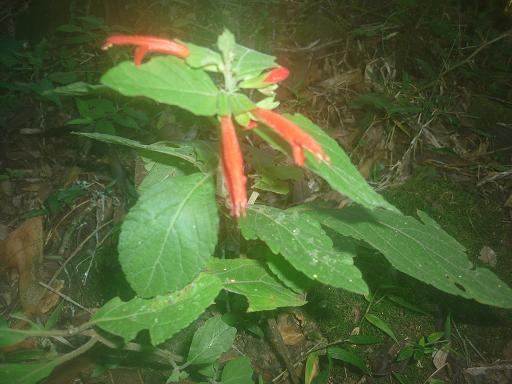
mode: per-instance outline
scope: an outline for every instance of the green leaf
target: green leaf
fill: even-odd
[[[415,351],[415,346],[413,345],[407,345],[401,349],[396,359],[397,361],[398,362],[410,359],[413,355]]]
[[[281,307],[301,306],[306,303],[300,296],[285,287],[264,268],[258,261],[249,259],[215,259],[207,265],[207,272],[215,275],[222,281],[226,290],[246,296],[249,303],[248,312],[275,309]]]
[[[190,43],[185,43],[190,52],[190,56],[186,60],[187,64],[194,68],[204,68],[202,69],[218,72],[222,69],[223,65],[222,58],[220,54],[208,48],[203,47],[195,45]]]
[[[218,219],[215,196],[215,188],[211,175],[197,173],[187,176],[180,176],[164,180],[144,190],[139,199],[126,216],[119,240],[119,260],[128,281],[139,296],[148,297],[162,294],[182,288],[194,279],[210,260],[217,242],[218,228]]]
[[[231,115],[238,115],[247,112],[257,107],[246,95],[239,93],[228,94],[223,91],[219,93],[219,97],[218,114],[222,116]]]
[[[53,82],[55,82],[61,84],[68,84],[74,82],[77,78],[77,76],[75,72],[53,72],[48,75],[48,78]]]
[[[345,236],[351,236],[359,240],[363,240],[381,252],[393,266],[398,270],[448,293],[472,299],[482,303],[507,308],[512,308],[512,289],[503,282],[489,270],[485,268],[476,267],[468,260],[465,248],[441,228],[438,224],[423,212],[418,211],[420,221],[412,217],[384,210],[368,210],[361,207],[350,207],[340,210],[319,210],[309,212],[324,225]]]
[[[286,211],[266,206],[252,205],[248,211],[247,217],[240,220],[239,224],[244,237],[249,240],[258,238],[267,243],[272,252],[280,254],[297,269],[310,278],[333,286],[346,289],[353,292],[364,294],[368,292],[368,288],[361,275],[360,271],[353,264],[352,255],[345,252],[339,252],[333,248],[331,239],[325,233],[318,222],[307,215],[303,215],[296,211]]]
[[[409,382],[404,375],[401,374],[397,372],[392,372],[393,377],[397,380],[399,384],[408,384]]]
[[[327,355],[333,359],[340,360],[346,363],[350,364],[365,373],[369,375],[369,371],[361,357],[354,352],[337,347],[329,347],[327,350]]]
[[[403,298],[399,296],[390,294],[386,294],[386,298],[390,301],[405,308],[417,313],[425,315],[428,313],[426,312],[417,306],[412,304]]]
[[[358,345],[371,345],[384,343],[382,337],[379,337],[367,335],[350,335],[345,341],[348,343]]]
[[[122,113],[117,113],[112,115],[112,121],[113,121],[117,124],[123,127],[135,130],[139,130],[141,128],[137,122],[134,118],[126,114]]]
[[[233,62],[232,68],[235,75],[238,80],[244,80],[256,76],[267,69],[277,67],[274,56],[267,55],[251,49],[240,45],[236,45],[234,50],[235,54],[235,58]]]
[[[305,368],[304,379],[305,384],[311,384],[317,372],[316,369],[318,366],[319,357],[317,352],[313,352],[308,355],[306,362]]]
[[[105,92],[109,88],[103,85],[90,84],[80,81],[70,84],[64,85],[61,87],[57,87],[43,92],[44,96],[48,95],[67,96],[79,96],[88,95]]]
[[[394,333],[388,324],[384,321],[375,315],[371,314],[366,314],[365,317],[366,320],[380,330],[390,337],[396,342],[398,343],[398,341]]]
[[[201,315],[214,300],[222,288],[222,282],[214,276],[202,273],[194,281],[180,291],[150,299],[144,299],[137,297],[125,303],[117,297],[108,302],[93,315],[92,320],[95,324],[106,331],[122,337],[126,343],[135,338],[138,332],[144,329],[149,329],[152,344],[157,345],[168,339],[184,328]]]
[[[217,114],[218,89],[208,75],[202,69],[193,69],[179,59],[174,57],[163,56],[153,58],[146,63],[136,66],[130,61],[122,62],[102,76],[101,82],[113,89],[126,96],[144,96],[159,102],[177,106],[187,110],[197,115],[210,116]]]
[[[44,363],[32,363],[10,364],[0,364],[0,383],[23,384],[34,384],[38,383],[43,379],[50,375],[50,374],[58,363],[58,361],[52,360]]]
[[[182,171],[180,166],[179,161],[170,162],[168,161],[164,163],[157,161],[153,161],[148,158],[144,158],[144,167],[147,173],[146,175],[138,187],[139,191],[150,188],[151,186],[160,182],[164,180],[178,176],[183,176],[187,174]],[[170,158],[174,160],[178,159]]]
[[[263,255],[271,272],[286,286],[297,293],[303,294],[314,285],[313,281],[304,274],[296,269],[287,261],[286,261],[282,255],[273,253],[264,243],[258,243],[254,250],[251,250],[251,254],[261,258]]]
[[[1,318],[0,319],[0,347],[11,345],[18,343],[22,341],[30,335],[25,334],[15,329],[10,328],[6,320]]]
[[[216,155],[211,146],[204,142],[198,141],[192,142],[181,142],[177,143],[171,142],[163,142],[146,145],[133,140],[117,136],[98,133],[93,133],[73,132],[75,134],[111,144],[117,144],[126,146],[133,149],[158,153],[164,154],[177,157],[191,163],[203,171],[207,171],[216,168],[217,164]]]
[[[250,361],[247,357],[243,356],[234,359],[228,362],[225,366],[222,372],[221,381],[222,384],[252,384],[254,383],[252,379],[253,372]]]
[[[209,364],[215,361],[224,353],[230,349],[234,341],[236,334],[236,328],[227,325],[221,318],[221,316],[214,316],[206,321],[194,334],[187,359],[187,365],[196,365]]]
[[[201,366],[197,371],[198,373],[203,376],[214,379],[218,377],[219,375],[220,370],[220,366],[219,361],[216,361],[212,364]]]
[[[398,211],[396,207],[387,202],[384,198],[372,189],[353,164],[342,148],[319,127],[310,120],[299,114],[292,115],[286,114],[284,116],[296,124],[315,139],[322,147],[324,151],[330,158],[330,164],[323,162],[319,162],[309,151],[305,150],[306,164],[308,168],[326,180],[332,188],[348,197],[358,203],[369,208],[382,207],[394,211]],[[285,153],[289,153],[290,149],[288,145],[281,141],[277,141],[260,129],[254,129],[258,134]]]
[[[88,118],[94,120],[99,119],[107,115],[112,114],[116,111],[114,104],[111,100],[105,99],[95,99],[85,100],[77,98],[75,99],[77,108],[82,118]]]
[[[224,29],[223,33],[218,37],[217,42],[217,46],[222,54],[224,58],[224,61],[229,61],[228,59],[229,57],[232,53],[236,44],[234,35],[227,29]]]

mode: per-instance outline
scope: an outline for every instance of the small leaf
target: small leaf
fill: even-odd
[[[122,337],[126,343],[135,338],[139,331],[148,328],[151,338],[152,345],[157,345],[168,339],[199,317],[214,300],[222,288],[222,284],[219,279],[214,276],[202,273],[190,284],[181,290],[170,294],[149,299],[135,298],[125,303],[117,297],[108,302],[93,315],[92,319],[95,324],[106,331]]]
[[[230,326],[225,323],[220,316],[214,316],[206,321],[194,334],[187,359],[187,364],[192,365],[210,364],[217,360],[221,355],[230,349],[234,341],[236,334],[236,328]]]
[[[388,294],[387,293],[386,298],[389,300],[394,303],[412,311],[421,314],[426,315],[427,313],[423,310],[417,306],[410,303],[408,301],[401,297],[396,295]]]
[[[225,366],[222,372],[221,381],[222,384],[252,384],[254,383],[252,379],[253,372],[250,361],[247,357],[243,356],[234,359],[228,362]]]
[[[194,68],[203,68],[203,69],[217,72],[221,70],[223,65],[222,58],[220,54],[208,48],[203,47],[195,45],[191,43],[185,43],[190,52],[190,56],[186,60],[187,64]]]
[[[224,61],[228,61],[225,59],[228,58],[232,53],[236,44],[234,35],[227,29],[224,29],[223,33],[218,37],[217,42],[217,46],[219,50],[223,55],[224,59]]]
[[[217,168],[217,162],[216,155],[212,148],[206,142],[196,141],[194,143],[188,142],[179,143],[167,142],[157,143],[146,145],[133,140],[117,136],[98,133],[92,133],[74,132],[74,134],[90,138],[96,140],[112,144],[123,145],[133,149],[163,154],[179,158],[191,163],[203,171]]]
[[[364,362],[357,354],[351,351],[347,350],[337,347],[328,347],[327,352],[328,356],[334,359],[343,361],[344,362],[350,364],[367,374],[369,374],[369,371]]]
[[[297,306],[301,306],[306,303],[300,296],[285,287],[268,271],[257,260],[245,259],[214,259],[208,264],[207,271],[218,277],[223,283],[226,290],[246,296],[249,303],[248,311],[258,311],[275,309],[280,307]]]
[[[410,359],[413,355],[415,351],[415,346],[413,345],[408,345],[404,347],[403,347],[398,354],[397,358],[395,359],[399,362],[401,361]]]
[[[388,324],[375,315],[371,314],[365,314],[365,319],[380,330],[390,337],[396,342],[398,343],[398,341],[394,333]]]
[[[318,354],[317,352],[313,352],[308,355],[308,356],[306,361],[304,377],[305,384],[311,384],[314,378],[318,375],[319,369],[319,359]]]
[[[397,372],[392,372],[393,377],[397,380],[399,384],[409,384],[409,382],[404,375],[401,374]]]

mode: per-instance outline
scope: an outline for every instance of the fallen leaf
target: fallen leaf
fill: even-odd
[[[478,259],[484,263],[490,265],[491,267],[495,267],[497,263],[497,256],[495,251],[488,246],[484,246],[480,251],[480,255],[479,255]]]
[[[434,353],[433,359],[433,363],[437,370],[439,370],[445,366],[446,364],[449,352],[446,348],[441,348]]]
[[[41,297],[42,289],[37,283],[36,278],[39,266],[42,260],[43,250],[43,234],[42,217],[35,217],[27,220],[8,235],[6,239],[0,242],[0,264],[17,269],[19,277],[19,291],[20,301],[26,315],[30,317],[32,314],[40,313],[39,300]]]
[[[297,345],[305,341],[305,337],[300,326],[293,315],[289,313],[281,313],[278,317],[277,322],[277,326],[282,338],[285,345],[291,345],[289,346]]]

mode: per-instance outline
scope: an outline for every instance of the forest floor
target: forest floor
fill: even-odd
[[[0,75],[0,133],[0,239],[10,238],[16,257],[9,254],[5,242],[0,243],[0,309],[4,317],[23,311],[26,317],[77,325],[111,297],[129,298],[131,293],[116,260],[115,234],[126,211],[134,201],[135,162],[130,152],[93,143],[69,134],[73,130],[87,129],[91,126],[69,125],[69,120],[82,118],[79,97],[48,96],[44,90],[78,81],[96,82],[109,64],[98,47],[106,35],[116,32],[172,36],[201,45],[211,45],[225,26],[237,36],[241,44],[276,56],[278,63],[289,68],[292,74],[278,93],[282,111],[296,111],[308,116],[338,141],[367,180],[393,204],[408,215],[415,216],[417,209],[426,212],[466,248],[471,262],[489,268],[512,287],[512,33],[510,16],[497,3],[487,8],[474,2],[465,6],[449,1],[234,1],[148,2],[133,0],[120,7],[87,5],[72,11],[69,4],[55,18],[67,27],[43,23],[27,26],[38,12],[53,13],[52,5],[34,4],[16,14],[20,37],[2,39],[0,64],[9,70]],[[329,368],[329,383],[483,383],[504,384],[512,382],[512,312],[486,306],[444,294],[393,269],[384,259],[364,249],[356,260],[373,292],[367,298],[326,286],[317,286],[307,295],[308,303],[302,310],[284,310],[274,315],[292,359],[303,365],[307,348],[346,339],[349,335],[360,334],[382,337],[382,343],[352,346],[373,372],[369,377],[348,364],[320,359],[319,371]],[[95,356],[86,356],[57,371],[47,383],[121,383],[165,383],[157,369],[139,368],[131,356],[105,352],[102,365]],[[170,110],[153,118],[139,117],[119,123],[116,132],[136,136],[142,141],[182,139],[206,122]],[[325,189],[313,177],[293,183],[288,195],[274,194],[271,188],[259,190],[262,199],[282,207],[313,200],[334,201],[342,207],[347,199]],[[249,357],[268,350],[272,361],[253,368],[267,382],[287,382],[279,358],[251,332],[245,332],[238,341]],[[44,346],[31,339],[14,350],[1,349],[0,360],[10,362],[33,358],[58,349],[49,341]],[[390,328],[397,341],[363,319],[373,313]],[[415,353],[400,362],[400,352],[409,345]],[[85,23],[72,15],[101,17]],[[26,48],[17,44],[26,38],[30,43]],[[113,126],[98,127],[98,131],[109,132]]]

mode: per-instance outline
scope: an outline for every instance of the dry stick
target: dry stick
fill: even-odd
[[[452,71],[466,64],[473,58],[483,50],[492,44],[507,37],[512,34],[512,29],[507,31],[495,38],[491,40],[486,42],[476,49],[471,54],[461,61],[448,68],[441,72],[437,78],[429,83],[418,89],[415,93],[419,93],[433,86],[442,78],[447,74]]]
[[[113,222],[113,218],[103,224],[88,235],[78,246],[63,263],[59,268],[54,274],[48,283],[49,286],[53,285],[52,284],[58,276],[67,265],[82,249],[89,240],[94,236],[102,229]]]
[[[269,333],[269,339],[274,348],[283,361],[289,374],[291,380],[293,384],[300,384],[300,380],[296,373],[294,365],[291,360],[289,352],[283,341],[282,337],[280,333],[275,319],[270,317],[267,321]]]
[[[94,330],[88,331],[88,336],[96,338],[99,342],[112,349],[120,349],[128,351],[139,352],[144,351],[144,346],[137,343],[129,342],[125,344],[120,347],[115,343],[106,338]],[[185,359],[183,356],[177,355],[169,351],[163,350],[158,348],[154,348],[150,351],[167,362],[181,362]]]
[[[42,282],[38,282],[39,284],[53,293],[58,295],[59,296],[63,299],[69,302],[83,310],[89,313],[93,313],[87,308],[86,308],[68,296],[62,293],[48,285]]]

